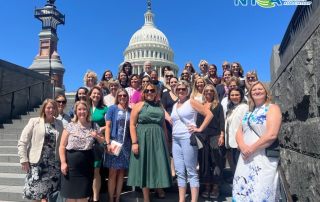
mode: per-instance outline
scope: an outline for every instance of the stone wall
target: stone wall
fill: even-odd
[[[307,17],[303,16],[305,21],[302,25],[303,29],[293,32],[295,36],[291,38],[289,45],[279,53],[279,46],[275,46],[272,53],[270,64],[272,80],[270,84],[274,102],[281,108],[283,119],[279,135],[279,139],[281,147],[281,165],[283,168],[290,187],[290,191],[293,196],[294,201],[309,202],[314,202],[319,201],[320,195],[320,87],[320,23],[320,8],[317,2],[309,12]],[[299,11],[298,7],[295,14]]]
[[[50,79],[50,77],[43,75],[32,70],[27,69],[23,67],[10,63],[0,59],[0,123],[3,123],[9,119],[10,119],[12,94],[4,95],[3,94],[10,92]],[[37,107],[42,103],[44,99],[52,97],[53,88],[51,83],[48,81],[43,84],[40,84],[30,87],[30,98],[29,105],[30,109]],[[19,115],[26,114],[27,110],[28,102],[29,89],[23,89],[25,90],[16,91],[14,94],[14,108],[12,112],[13,117],[18,117]]]

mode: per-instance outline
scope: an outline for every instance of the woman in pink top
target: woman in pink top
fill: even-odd
[[[131,97],[130,102],[132,109],[134,106],[134,105],[138,103],[139,101],[140,103],[141,97],[141,96],[143,89],[145,85],[150,83],[150,77],[146,75],[144,77],[143,75],[141,82],[142,86],[140,90],[139,91],[135,91]]]

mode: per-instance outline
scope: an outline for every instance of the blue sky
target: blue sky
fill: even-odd
[[[237,61],[241,63],[245,71],[257,70],[261,81],[270,81],[270,58],[273,45],[280,44],[296,6],[279,6],[272,8],[262,8],[258,6],[235,6],[233,0],[152,0],[152,10],[155,15],[155,25],[167,36],[170,46],[175,53],[174,60],[178,65],[181,71],[186,61],[191,61],[196,67],[202,58],[218,66],[218,73],[221,74],[221,63],[226,60],[230,62]],[[118,72],[118,66],[124,60],[123,53],[128,45],[131,36],[144,25],[144,14],[147,10],[147,0],[57,0],[55,4],[60,12],[66,15],[66,25],[58,25],[58,52],[65,68],[64,82],[67,91],[75,91],[78,87],[83,86],[83,76],[88,69],[95,71],[100,79],[104,70],[111,69],[114,73]],[[41,30],[41,22],[33,17],[34,7],[42,7],[46,4],[46,0],[0,0],[0,59],[8,61],[27,68],[31,65],[39,50],[39,40],[38,35]]]

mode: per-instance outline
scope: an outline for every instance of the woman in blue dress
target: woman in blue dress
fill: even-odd
[[[263,202],[261,201],[272,202],[279,201],[279,193],[278,189],[279,185],[279,177],[277,167],[278,167],[279,157],[274,156],[272,157],[266,155],[266,148],[276,141],[281,124],[282,116],[280,109],[277,105],[271,103],[272,100],[271,95],[266,86],[261,82],[259,81],[252,84],[248,94],[249,102],[249,112],[246,113],[236,135],[236,139],[241,152],[236,169],[233,182],[233,202]]]
[[[125,169],[129,168],[131,149],[131,142],[129,125],[130,119],[130,109],[128,106],[129,101],[129,97],[128,92],[124,89],[120,89],[116,92],[115,101],[115,105],[110,106],[107,114],[106,121],[106,128],[105,132],[106,142],[106,149],[104,167],[109,168],[108,189],[110,198],[110,202],[114,202],[114,193],[116,190],[116,202],[120,202],[120,197],[122,189],[124,179]],[[111,145],[112,140],[116,141],[123,144],[122,148],[118,156],[114,155]]]

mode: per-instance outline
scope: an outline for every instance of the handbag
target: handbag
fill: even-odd
[[[113,154],[113,155],[118,156],[119,156],[120,153],[122,149],[125,138],[126,131],[127,117],[127,110],[126,113],[125,123],[124,130],[123,139],[122,143],[118,142],[114,140],[111,141],[111,146]]]
[[[280,150],[278,137],[271,145],[266,148],[265,149],[265,153],[267,157],[271,157],[278,158],[280,157]],[[249,119],[250,121],[250,116],[252,115],[253,111],[252,111],[248,118],[248,119],[247,123],[250,129],[260,138],[262,137],[260,136],[259,136],[257,132],[251,127],[250,123]]]
[[[99,142],[95,139],[95,140],[92,147],[94,157],[94,161],[101,161],[103,157],[104,151],[104,149]],[[94,122],[91,122],[91,128],[93,131],[94,126]]]
[[[192,146],[196,146],[199,148],[197,149],[201,149],[203,148],[203,144],[202,143],[197,136],[193,133],[191,133],[190,140],[190,145]],[[188,128],[188,126],[180,117],[177,109],[177,105],[176,107],[176,112],[180,121]]]

